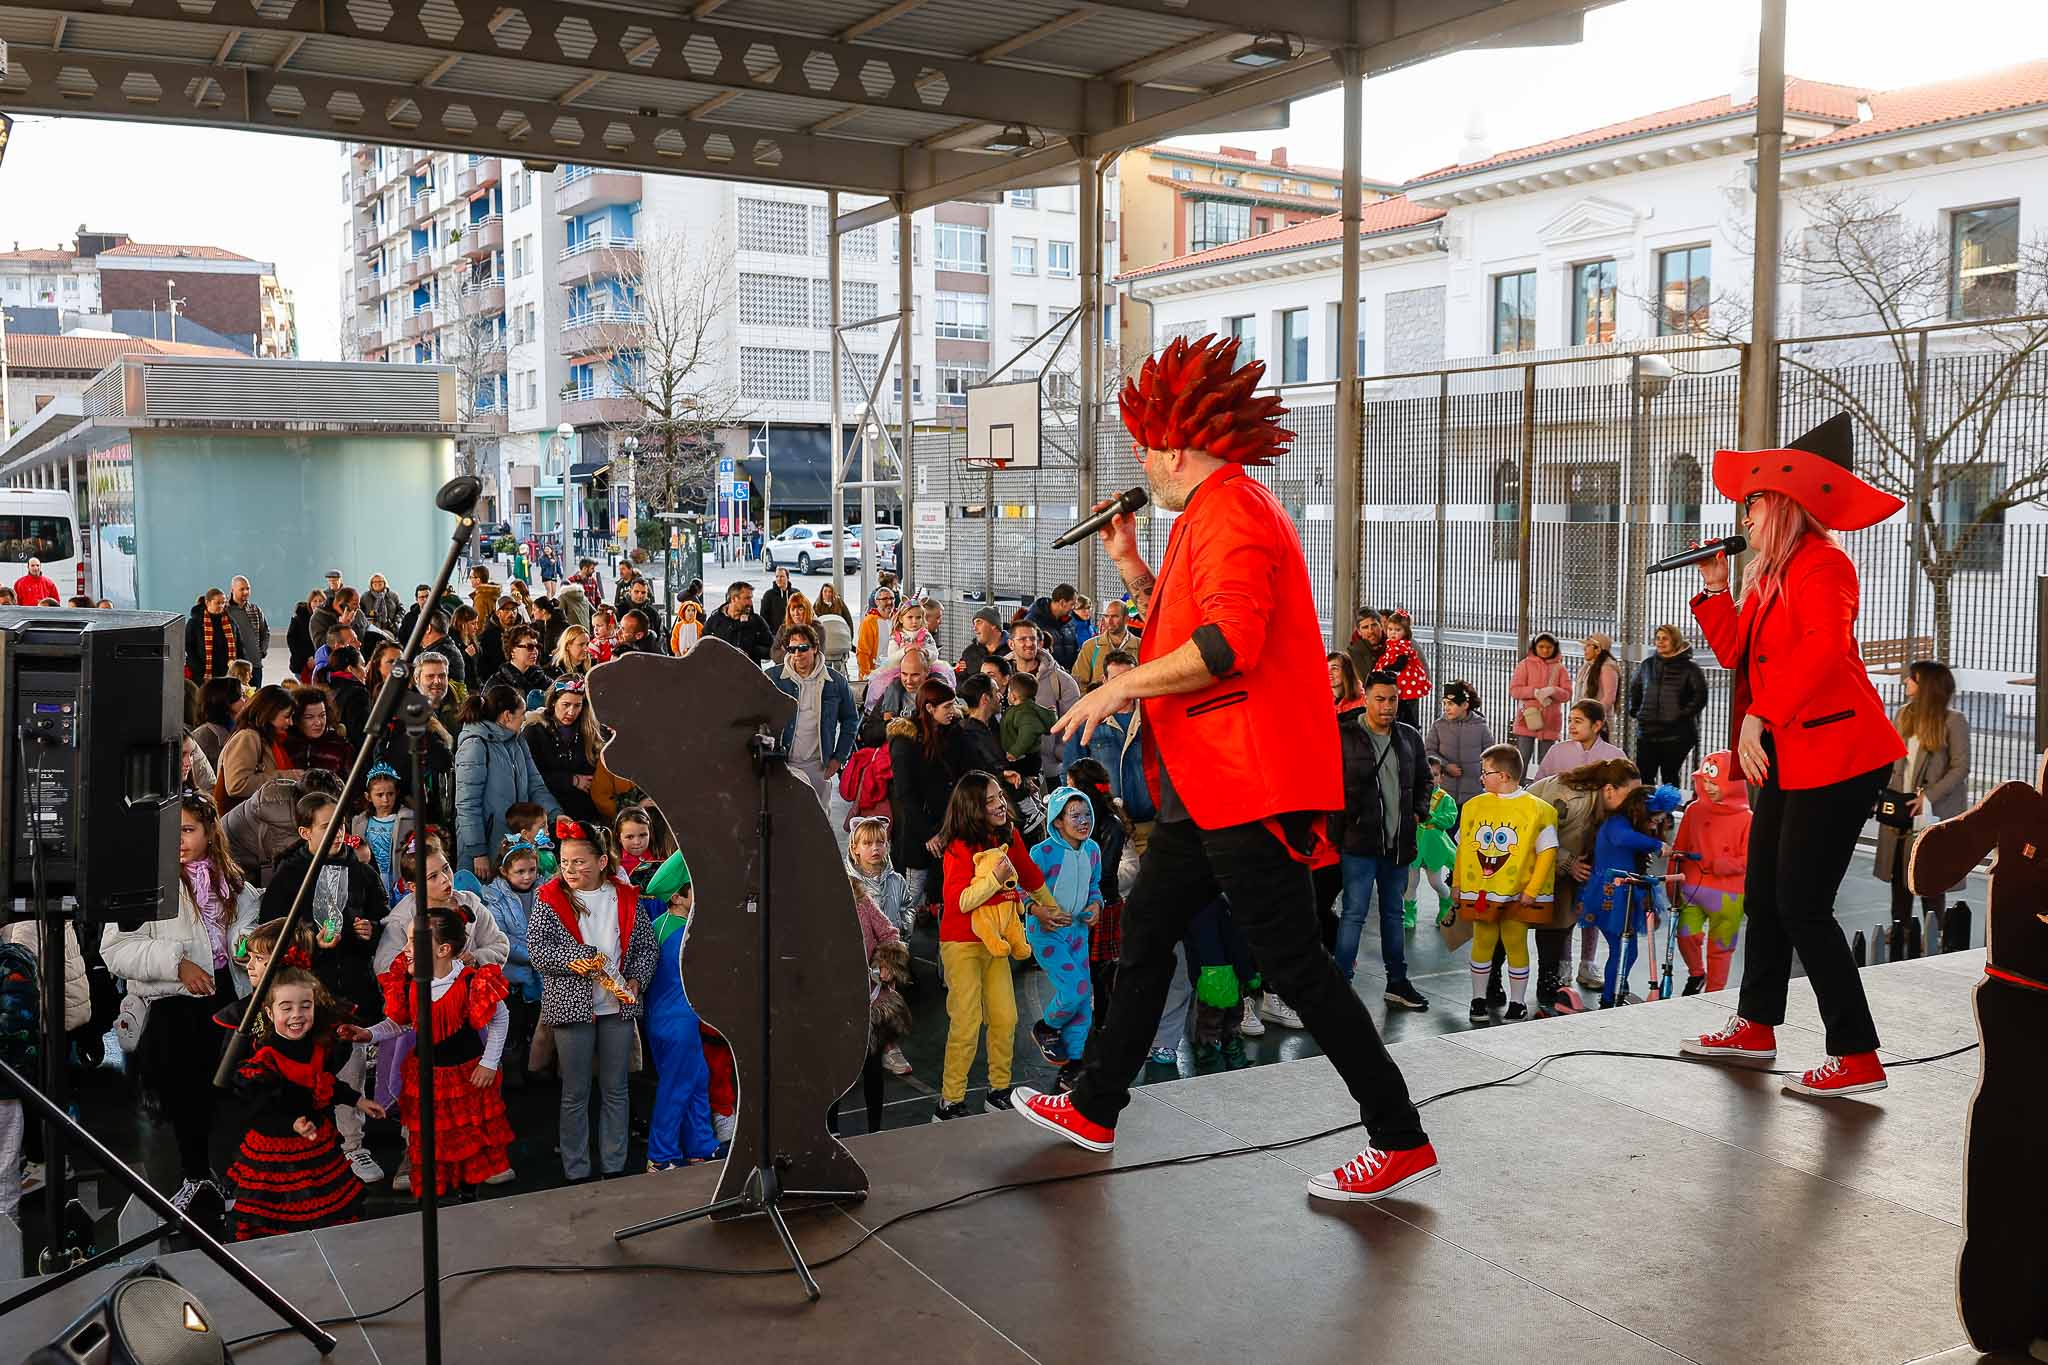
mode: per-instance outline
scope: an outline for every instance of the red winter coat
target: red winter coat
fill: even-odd
[[[1213,829],[1260,821],[1286,812],[1338,810],[1344,802],[1335,710],[1313,590],[1295,527],[1273,493],[1234,464],[1207,477],[1175,521],[1155,585],[1140,651],[1141,663],[1166,656],[1197,637],[1218,676],[1198,691],[1143,699],[1142,745],[1148,786],[1157,802],[1162,755],[1179,797],[1198,827]]]
[[[46,602],[57,602],[61,600],[61,591],[47,574],[30,575],[25,573],[14,585],[17,605],[24,607],[34,606]]]
[[[1785,790],[1817,789],[1891,764],[1904,755],[1905,745],[1866,674],[1854,636],[1860,590],[1854,565],[1841,549],[1810,535],[1790,557],[1780,590],[1761,608],[1753,595],[1737,610],[1730,593],[1702,593],[1692,598],[1692,610],[1719,662],[1735,675],[1729,735],[1738,739],[1745,714],[1757,714],[1774,738],[1778,785]]]

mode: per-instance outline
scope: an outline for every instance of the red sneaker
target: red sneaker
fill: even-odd
[[[1312,1196],[1329,1200],[1370,1202],[1386,1198],[1409,1186],[1438,1174],[1440,1170],[1433,1146],[1426,1143],[1418,1148],[1388,1152],[1368,1146],[1360,1155],[1332,1172],[1310,1178],[1307,1188]]]
[[[1015,1112],[1036,1125],[1057,1133],[1076,1145],[1093,1152],[1106,1153],[1113,1149],[1115,1130],[1092,1121],[1075,1109],[1068,1094],[1049,1095],[1024,1086],[1016,1086],[1010,1096]]]
[[[1833,1097],[1883,1089],[1887,1084],[1886,1074],[1874,1051],[1838,1057],[1831,1056],[1824,1064],[1784,1083],[1785,1088],[1794,1092],[1819,1097]]]
[[[1680,1051],[1688,1055],[1721,1059],[1772,1060],[1776,1055],[1774,1027],[1758,1024],[1735,1015],[1721,1030],[1681,1041]]]

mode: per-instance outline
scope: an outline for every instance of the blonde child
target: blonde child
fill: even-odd
[[[509,1149],[514,1137],[501,1096],[498,1073],[511,1019],[505,1004],[510,988],[500,967],[468,965],[464,960],[469,927],[454,909],[430,907],[427,912],[432,951],[435,1051],[434,1097],[436,1133],[434,1176],[437,1193],[473,1197],[477,1186],[511,1179]],[[369,1032],[377,1041],[392,1041],[415,1025],[415,992],[408,953],[399,955],[382,977],[386,1018]],[[418,1055],[404,1059],[401,1107],[407,1138],[407,1166],[415,1173],[412,1186],[420,1188]]]
[[[931,660],[930,675],[944,681],[949,687],[954,685],[954,676],[950,667],[937,659],[938,651],[926,625],[924,608],[919,601],[906,601],[897,611],[888,645],[869,681],[866,697],[867,704],[872,705],[878,701],[900,674],[905,651],[913,648],[921,650]]]
[[[242,686],[244,698],[252,697],[255,691],[254,680],[254,661],[244,658],[228,661],[227,668],[228,675],[237,681]]]
[[[1530,973],[1528,931],[1530,923],[1546,923],[1552,918],[1558,841],[1555,806],[1522,790],[1523,758],[1515,745],[1493,745],[1480,756],[1482,792],[1463,807],[1455,875],[1458,900],[1455,915],[1472,923],[1470,970],[1475,989],[1469,1015],[1473,1023],[1488,1022],[1487,985],[1495,946],[1504,947],[1510,1000],[1503,1018],[1511,1022],[1528,1016],[1525,1001]],[[1438,918],[1440,925],[1449,925],[1455,912],[1447,905]]]
[[[896,930],[900,941],[914,913],[907,879],[890,865],[890,820],[880,817],[856,818],[849,838],[846,865],[849,878],[861,894]],[[912,1070],[897,1041],[887,1043],[881,1058],[882,1066],[894,1075],[907,1075]],[[875,944],[869,944],[869,957],[872,970]]]
[[[976,910],[1014,910],[1028,894],[1034,904],[1033,913],[1045,927],[1064,928],[1073,920],[1050,896],[1024,841],[1012,824],[1010,803],[998,780],[983,772],[970,772],[956,784],[937,838],[942,851],[943,899],[938,938],[941,964],[946,983],[949,1024],[937,1121],[964,1116],[968,1072],[985,1028],[988,1054],[989,1106],[1006,1110],[1011,1107],[1011,1071],[1017,1016],[1010,957],[993,953],[978,933],[973,919]]]
[[[237,1241],[355,1221],[365,1186],[342,1153],[333,1113],[339,1107],[382,1118],[385,1110],[335,1075],[352,1051],[328,997],[312,973],[299,966],[282,966],[269,994],[251,1053],[236,1071],[235,1092],[247,1107],[247,1123],[237,1158],[226,1173],[233,1196],[234,1237]]]

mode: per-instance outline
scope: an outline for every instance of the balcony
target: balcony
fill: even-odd
[[[561,254],[557,283],[568,286],[594,279],[636,275],[640,272],[642,261],[636,242],[631,238],[615,238],[607,239],[592,237],[564,249]]]
[[[433,273],[433,266],[429,253],[423,251],[408,255],[400,271],[401,282],[409,285],[423,280]]]
[[[413,226],[422,226],[431,218],[434,211],[432,186],[429,186],[419,192],[411,194],[405,201],[405,216],[408,223]]]
[[[595,425],[606,426],[635,422],[641,417],[641,406],[637,400],[608,384],[587,384],[577,388],[564,388],[561,406],[562,421],[575,426]]]
[[[556,191],[555,201],[557,212],[564,216],[602,207],[638,202],[643,196],[642,177],[639,173],[609,170],[582,165],[564,166]]]
[[[370,275],[358,279],[355,288],[355,300],[359,305],[371,303],[383,292],[381,276]]]
[[[385,344],[383,330],[378,327],[365,327],[358,330],[356,339],[359,351],[366,353],[381,351]]]
[[[470,278],[464,282],[461,293],[462,310],[466,316],[486,315],[503,312],[505,307],[504,281],[502,276]]]
[[[638,330],[646,325],[646,314],[639,310],[608,308],[595,308],[572,316],[562,325],[561,333],[563,353],[571,355],[630,347],[638,338]]]
[[[431,333],[436,326],[433,310],[429,308],[421,308],[408,314],[402,325],[402,335],[408,339],[414,339]]]
[[[488,188],[501,179],[501,159],[494,157],[473,157],[457,174],[457,193],[465,197]]]
[[[496,375],[505,373],[507,369],[507,350],[503,341],[493,341],[482,353],[480,357],[479,372],[485,375]]]
[[[493,214],[481,219],[473,220],[464,226],[460,245],[462,254],[466,257],[479,257],[503,249],[503,221],[500,215]]]
[[[489,433],[503,435],[508,431],[507,413],[503,405],[494,401],[487,406],[479,405],[470,421],[470,425],[484,429]]]

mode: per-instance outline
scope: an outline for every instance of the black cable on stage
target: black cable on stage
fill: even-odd
[[[1289,1139],[1121,1165],[1083,1170],[977,1188],[935,1203],[903,1211],[867,1229],[848,1246],[811,1263],[814,1270],[833,1265],[897,1224],[976,1200],[1017,1191],[1249,1155],[1278,1152],[1333,1137],[1364,1126],[1354,1121]],[[439,1282],[502,1274],[622,1274],[670,1273],[738,1277],[782,1276],[794,1273],[788,1265],[751,1268],[676,1262],[642,1262],[626,1264],[506,1263],[449,1272]],[[1691,1055],[1590,1048],[1569,1050],[1540,1057],[1504,1076],[1452,1087],[1415,1101],[1417,1110],[1446,1099],[1519,1082],[1558,1060],[1587,1057],[1675,1062],[1721,1070],[1775,1076],[1803,1074],[1796,1070],[1741,1066]],[[317,1320],[320,1327],[359,1325],[398,1311],[426,1293],[424,1285],[399,1300],[375,1310]],[[1943,1061],[1978,1049],[1974,1042],[1941,1053],[1886,1062],[1887,1071]],[[224,1344],[232,1348],[285,1334],[295,1329],[280,1327],[236,1338]]]

